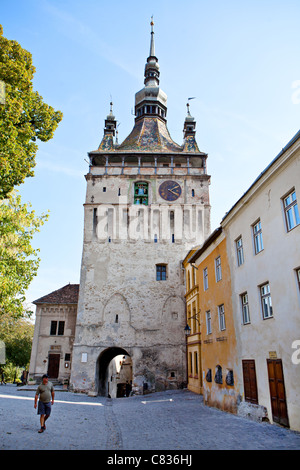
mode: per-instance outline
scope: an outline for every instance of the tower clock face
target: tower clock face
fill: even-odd
[[[159,189],[159,193],[162,198],[168,201],[174,201],[178,199],[181,194],[181,187],[176,181],[168,180],[166,181],[160,185]]]

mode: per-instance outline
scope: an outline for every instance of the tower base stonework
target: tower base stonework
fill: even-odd
[[[129,244],[109,243],[109,249],[104,245],[98,254],[93,241],[89,248],[85,247],[82,276],[81,280],[75,342],[73,348],[72,373],[71,382],[74,389],[89,392],[101,393],[101,365],[107,367],[107,363],[100,360],[103,355],[111,359],[119,354],[125,354],[131,357],[133,370],[132,388],[135,393],[180,388],[186,383],[185,332],[185,309],[183,275],[180,260],[182,256],[182,246],[150,244],[146,250],[143,242]],[[156,281],[156,264],[165,261],[169,261],[171,256],[174,261],[168,264],[167,280]]]

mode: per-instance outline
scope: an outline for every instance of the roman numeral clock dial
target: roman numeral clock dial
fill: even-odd
[[[168,180],[167,180],[160,185],[159,189],[159,193],[162,198],[168,201],[174,201],[178,199],[181,194],[181,187],[176,181]]]

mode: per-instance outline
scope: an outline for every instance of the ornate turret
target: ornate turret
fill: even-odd
[[[113,104],[114,103],[110,102],[110,112],[105,121],[104,135],[98,149],[99,150],[109,151],[114,149],[114,139],[117,123],[113,114]]]
[[[185,119],[183,133],[184,131],[184,142],[183,149],[186,153],[191,151],[195,152],[199,152],[199,149],[196,140],[195,136],[196,134],[196,123],[195,118],[191,116],[190,111],[190,106],[188,102],[187,105],[187,115]]]

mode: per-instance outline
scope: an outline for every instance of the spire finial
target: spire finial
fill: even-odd
[[[152,14],[150,25],[151,25],[151,33],[154,33],[154,28],[153,30],[154,25],[154,21],[153,16]]]
[[[155,57],[155,52],[154,35],[154,24],[153,15],[152,15],[150,24],[151,26],[151,35],[150,52],[150,57]]]

